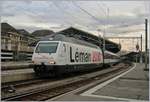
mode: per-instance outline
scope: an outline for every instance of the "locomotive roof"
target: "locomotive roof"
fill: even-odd
[[[82,40],[77,39],[73,37],[68,37],[62,34],[55,34],[53,35],[49,35],[41,39],[43,41],[60,41],[69,42],[82,45],[88,46],[94,48],[99,48],[99,47],[95,45]]]

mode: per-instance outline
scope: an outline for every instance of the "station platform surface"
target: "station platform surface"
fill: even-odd
[[[144,64],[138,63],[137,63],[129,70],[107,81],[99,84],[89,89],[87,86],[84,86],[78,89],[60,96],[59,96],[49,100],[52,101],[148,101],[149,99],[149,71],[144,71]]]
[[[1,71],[1,83],[11,82],[16,81],[27,80],[32,79],[36,77],[34,72],[33,69],[18,69],[16,70],[7,70]]]
[[[1,62],[1,70],[12,70],[17,69],[30,68],[30,65],[32,65],[32,62],[30,61],[11,61],[7,62]]]

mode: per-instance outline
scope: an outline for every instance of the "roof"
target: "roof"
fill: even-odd
[[[1,23],[1,34],[5,34],[7,32],[14,32],[19,34],[19,32],[13,27],[7,23]]]
[[[29,32],[25,31],[27,30],[21,29],[17,29],[18,32],[23,35],[29,35]]]
[[[89,43],[83,40],[80,40],[73,37],[68,37],[62,34],[52,34],[54,35],[49,35],[44,37],[39,40],[44,41],[61,41],[68,42],[81,45],[87,46],[95,48],[100,48],[94,44]]]
[[[69,28],[63,30],[55,33],[51,35],[47,36],[45,36],[41,39],[46,38],[50,38],[56,34],[62,34],[68,37],[70,37],[81,40],[85,42],[93,44],[99,46],[101,48],[103,47],[103,43],[101,42],[103,42],[103,38],[99,37],[87,32],[81,30],[73,27],[69,27]],[[120,51],[121,47],[122,46],[106,39],[105,40],[105,48],[108,52],[109,51],[113,53],[116,53]],[[31,46],[35,46],[38,41],[33,43],[32,42]]]
[[[102,45],[103,39],[104,38],[96,36],[92,34],[81,30],[73,27],[70,27],[68,28],[58,32],[57,33],[66,35],[67,36],[76,38],[82,40],[86,41],[101,47],[102,49],[103,43]],[[120,51],[121,47],[120,45],[106,39],[105,40],[105,49],[114,53],[118,53],[116,52]]]
[[[17,29],[17,30],[20,34],[24,36],[29,37],[36,38],[32,35],[27,31],[23,29]]]

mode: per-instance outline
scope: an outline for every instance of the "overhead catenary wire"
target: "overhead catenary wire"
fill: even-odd
[[[66,10],[65,11],[63,7],[60,7],[56,1],[53,1],[53,3],[61,11],[62,14],[64,14],[65,13],[66,15],[70,15],[66,17],[72,17],[73,19],[71,19],[74,22],[80,26],[85,26],[85,25],[82,25],[76,22],[78,22],[82,23],[80,22],[81,21],[79,17],[77,17],[70,14],[69,12],[66,11]],[[71,27],[74,24],[70,23]],[[74,19],[76,19],[74,20]],[[76,21],[75,20],[76,20]]]
[[[102,24],[103,23],[99,20],[100,19],[96,17],[92,14],[87,11],[76,3],[77,2],[72,1],[75,6],[85,13],[93,19],[98,22]]]
[[[99,1],[102,2],[100,3],[98,2],[97,4],[101,11],[103,11],[103,12],[106,16],[107,12],[101,7],[101,4],[103,2]],[[103,3],[103,5],[104,5],[104,4]]]
[[[79,9],[85,13],[89,16],[96,21],[101,23],[102,25],[103,23],[102,24],[99,18],[95,16],[88,11],[86,10],[74,1],[72,1],[73,5],[74,5],[79,8]],[[51,2],[55,4],[53,5],[55,5],[57,9],[59,9],[60,12],[64,15],[65,12],[66,16],[64,17],[69,17],[67,15],[71,16],[71,17],[76,19],[78,22],[80,20],[79,17],[75,17],[74,15],[69,15],[71,14],[65,11],[67,10],[62,9],[64,8],[59,6],[61,5],[57,5],[59,4],[55,1],[53,1]],[[67,24],[72,25],[73,25],[75,21],[76,24],[76,21],[74,19],[71,21],[70,21],[67,19],[62,20]],[[98,6],[98,7],[102,8],[100,10],[104,11],[102,12],[106,14],[107,13],[105,9],[103,8],[107,6],[105,4],[101,4],[105,6],[104,7],[100,6]],[[80,23],[78,23],[77,23],[78,25],[83,26],[85,25],[82,25],[82,23],[78,24]],[[98,5],[101,3],[99,2],[97,2]],[[87,24],[86,27],[88,27]]]
[[[103,24],[100,20],[100,19],[94,16],[94,15],[87,11],[83,8],[80,6],[75,3],[77,2],[72,1],[73,5],[75,6],[85,13],[97,22]],[[71,18],[75,18],[79,20],[79,18],[77,17],[75,17],[71,15],[67,12],[61,7],[60,7],[56,1],[51,2],[62,12],[63,12],[68,15],[71,16],[73,17]],[[83,26],[83,25],[77,23],[78,25]],[[71,25],[73,24],[69,22],[70,25]],[[86,27],[88,27],[87,24]],[[68,21],[66,21],[67,22],[68,24]]]
[[[60,8],[56,2],[57,1],[54,2],[53,0],[52,3],[53,3],[60,13],[64,15],[63,10],[62,12],[62,8],[61,10]],[[64,19],[63,21],[68,24],[72,26],[72,22],[71,24],[68,20]],[[65,17],[66,17],[66,16],[65,15]]]

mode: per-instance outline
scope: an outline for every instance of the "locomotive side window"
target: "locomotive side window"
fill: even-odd
[[[51,42],[49,43],[47,42],[43,43],[39,43],[39,44],[36,49],[35,52],[38,53],[56,53],[57,48],[58,44],[59,43]]]

